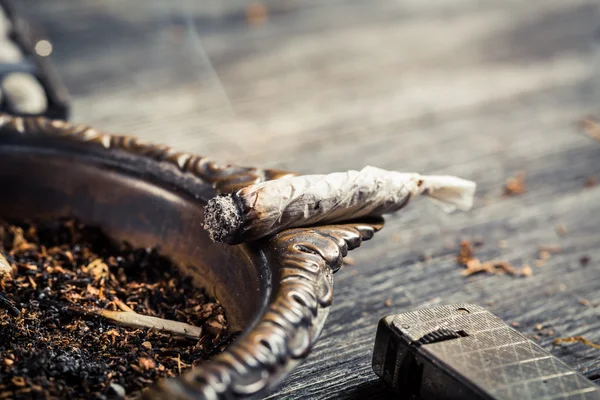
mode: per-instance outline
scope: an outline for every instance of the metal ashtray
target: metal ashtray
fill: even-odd
[[[225,306],[232,328],[243,332],[236,342],[211,360],[177,378],[159,381],[142,395],[148,399],[227,399],[260,397],[276,386],[310,352],[323,326],[332,301],[332,274],[339,269],[348,250],[357,247],[382,227],[382,219],[310,228],[290,229],[250,245],[227,246],[213,243],[203,229],[203,205],[217,193],[235,190],[245,185],[279,177],[287,172],[232,166],[219,166],[208,159],[172,149],[166,146],[145,143],[133,137],[104,134],[86,126],[32,117],[16,117],[0,114],[0,184],[3,189],[0,194],[0,214],[14,218],[56,218],[67,215],[75,217],[87,224],[99,226],[111,237],[142,247],[160,245],[161,251],[175,262],[183,272],[195,278]]]

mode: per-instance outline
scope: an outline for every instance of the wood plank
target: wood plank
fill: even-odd
[[[377,320],[386,315],[435,305],[466,301],[484,305],[505,320],[519,322],[519,329],[526,334],[536,335],[535,326],[540,323],[554,331],[554,335],[540,337],[540,344],[596,381],[600,373],[597,350],[583,346],[555,348],[550,344],[555,337],[582,334],[600,342],[599,294],[600,276],[596,261],[585,267],[579,264],[580,257],[589,256],[593,261],[600,257],[597,213],[600,197],[600,188],[584,189],[584,177],[593,172],[597,177],[600,145],[564,126],[573,125],[570,118],[562,121],[551,120],[534,130],[543,132],[549,143],[545,146],[540,141],[523,147],[516,143],[514,149],[543,149],[539,155],[536,151],[519,151],[513,156],[509,152],[486,156],[462,167],[448,166],[443,172],[460,172],[467,175],[478,169],[477,179],[482,185],[481,195],[490,199],[479,204],[473,212],[445,217],[423,200],[401,214],[387,219],[386,229],[373,241],[353,254],[357,264],[346,268],[336,276],[335,303],[321,340],[305,364],[288,379],[288,384],[273,398],[378,398],[382,391],[370,369],[370,361]],[[502,276],[461,277],[455,259],[459,239],[481,238],[486,243],[477,253],[483,260],[501,258],[517,264],[535,262],[538,244],[559,244],[564,251],[552,257],[544,267],[534,267],[534,277],[524,279]],[[521,197],[501,198],[502,179],[520,167],[528,172],[528,192]],[[473,117],[493,120],[501,125],[507,114],[499,110],[486,115]],[[569,233],[564,238],[556,235],[555,226],[565,224]],[[507,239],[508,249],[498,249],[497,242]],[[581,298],[591,302],[590,308],[580,304]],[[389,298],[393,307],[387,308],[384,301]],[[518,135],[511,130],[507,141]],[[432,257],[429,262],[422,261],[426,255]],[[445,247],[447,242],[453,244],[452,250]]]
[[[546,1],[543,8],[523,1],[518,17],[509,13],[515,3],[493,2],[482,8],[458,1],[451,11],[427,13],[412,2],[405,6],[372,7],[354,3],[350,6],[309,7],[274,16],[267,26],[254,30],[237,17],[204,15],[201,8],[174,6],[162,14],[153,7],[140,7],[139,13],[123,2],[99,2],[93,7],[88,2],[63,16],[61,2],[53,2],[40,10],[50,34],[55,37],[57,62],[75,97],[75,118],[109,130],[128,130],[148,139],[166,141],[174,145],[227,160],[250,163],[281,162],[298,153],[295,149],[319,140],[325,131],[336,142],[354,131],[380,132],[381,126],[402,122],[419,124],[423,118],[446,118],[494,101],[505,100],[550,86],[568,85],[596,75],[595,53],[583,51],[593,45],[598,6],[593,2],[579,0],[567,6],[561,1]],[[203,52],[211,57],[230,102],[212,77]],[[562,40],[549,35],[544,27],[538,35],[535,26],[556,26]],[[222,20],[231,21],[228,29],[220,28]],[[196,30],[187,31],[186,22],[190,22]],[[549,36],[555,46],[548,50]],[[338,18],[334,12],[344,10]],[[64,19],[78,23],[65,24]]]
[[[42,24],[55,44],[54,60],[74,96],[75,119],[112,131],[127,132],[226,161],[312,173],[361,168],[365,163],[391,169],[459,175],[479,182],[478,199],[472,213],[445,215],[423,199],[387,221],[386,229],[351,255],[357,262],[336,274],[334,305],[321,339],[305,363],[290,375],[283,387],[268,398],[355,399],[388,398],[370,367],[377,320],[388,314],[455,302],[473,302],[485,306],[529,336],[536,334],[537,323],[555,332],[536,341],[590,378],[600,383],[599,351],[582,345],[552,347],[554,337],[580,335],[600,343],[600,186],[583,188],[588,175],[600,180],[600,144],[582,134],[575,124],[588,113],[600,117],[600,4],[594,0],[546,0],[538,3],[524,0],[340,1],[266,1],[270,14],[267,24],[257,27],[248,26],[243,12],[249,2],[209,0],[198,6],[197,0],[128,2],[114,0],[52,1],[23,0],[19,5],[34,20]],[[478,238],[485,243],[476,253],[482,259],[503,258],[515,264],[534,263],[539,244],[558,244],[563,249],[529,278],[481,275],[465,278],[455,260],[459,240]],[[520,197],[502,198],[503,181],[520,169],[526,171],[527,192]],[[558,236],[554,227],[564,223],[568,235]],[[579,264],[583,255],[592,259],[586,267]],[[500,239],[508,241],[508,248],[498,248]]]

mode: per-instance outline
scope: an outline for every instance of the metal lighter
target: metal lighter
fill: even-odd
[[[562,399],[600,400],[600,388],[577,372],[483,308],[472,304],[457,304],[421,310],[385,317],[379,323],[373,359],[373,370],[390,388],[398,393],[398,399],[424,400],[433,399],[533,399],[537,400]]]

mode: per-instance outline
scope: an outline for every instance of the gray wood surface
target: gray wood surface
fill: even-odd
[[[335,302],[320,341],[308,359],[271,398],[352,399],[383,398],[386,393],[370,368],[377,321],[385,315],[441,304],[471,302],[483,305],[528,335],[593,380],[600,381],[600,351],[578,344],[553,348],[555,337],[581,335],[600,343],[600,186],[584,188],[584,180],[591,175],[600,181],[600,143],[582,134],[576,124],[585,115],[600,115],[600,3],[596,0],[530,0],[268,1],[269,19],[259,27],[247,24],[244,1],[21,0],[19,7],[34,21],[39,22],[54,43],[54,60],[73,97],[74,119],[109,131],[126,132],[226,161],[313,173],[359,168],[366,164],[391,169],[454,174],[479,182],[477,205],[471,213],[444,215],[424,199],[388,220],[385,230],[352,254],[356,265],[347,266],[335,276]],[[534,275],[528,278],[482,275],[463,277],[455,259],[460,239],[480,239],[485,244],[476,250],[480,259],[503,258],[516,264],[531,263]],[[520,169],[526,172],[527,193],[517,197],[502,198],[503,181]],[[543,267],[535,266],[538,244],[562,247]],[[552,335],[539,335],[536,324],[553,331]],[[564,224],[567,235],[557,235],[555,227]],[[588,266],[579,265],[583,255],[591,257]],[[508,247],[498,248],[499,240],[506,240]]]

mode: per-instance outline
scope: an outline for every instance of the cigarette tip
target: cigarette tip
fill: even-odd
[[[241,214],[235,201],[231,195],[222,195],[209,200],[204,211],[204,228],[208,233],[211,240],[218,243],[227,243],[232,241],[234,235],[242,225],[243,220]]]

